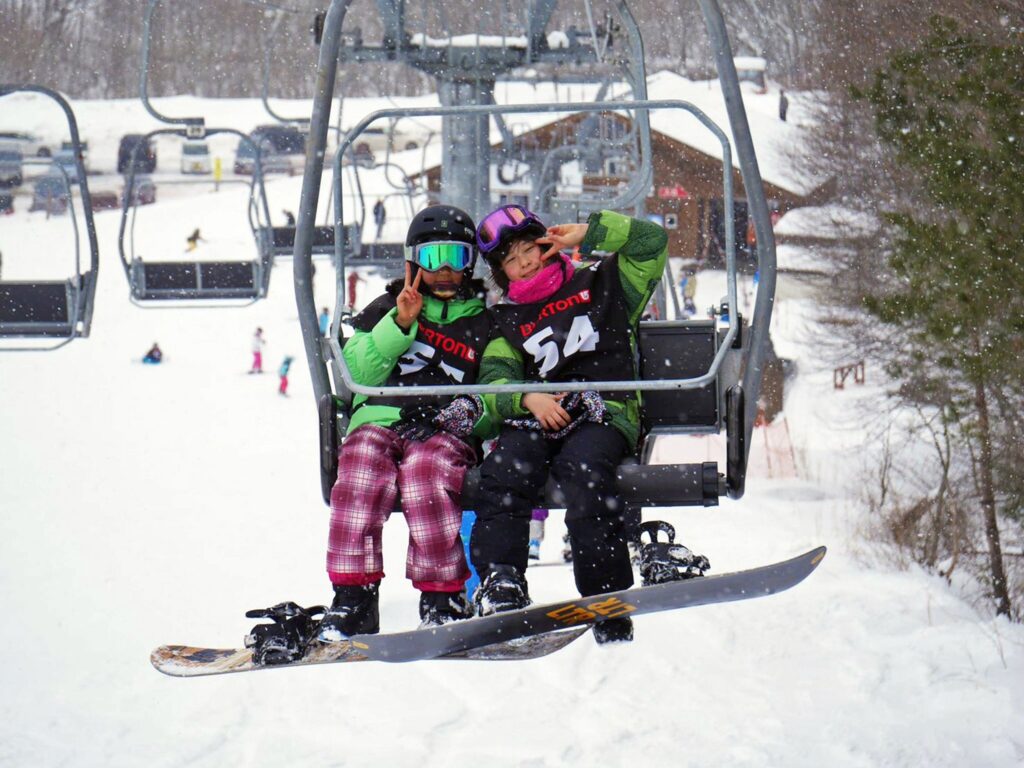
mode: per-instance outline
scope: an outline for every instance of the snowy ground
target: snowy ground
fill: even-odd
[[[236,645],[250,626],[242,612],[288,598],[307,604],[330,599],[323,563],[328,514],[318,491],[316,413],[302,352],[288,263],[274,267],[269,299],[244,309],[141,309],[132,305],[116,256],[117,213],[96,216],[103,258],[92,337],[50,354],[0,354],[0,594],[9,660],[0,673],[0,766],[371,765],[430,767],[484,765],[1011,766],[1024,764],[1024,629],[982,619],[935,577],[885,565],[858,536],[865,515],[855,487],[863,481],[862,433],[841,419],[850,399],[878,393],[831,390],[831,369],[820,370],[808,347],[809,300],[780,301],[773,335],[780,354],[797,359],[800,372],[789,392],[786,415],[802,479],[751,478],[745,498],[716,508],[668,511],[684,542],[707,555],[718,573],[758,565],[826,544],[830,552],[815,575],[788,593],[752,601],[639,618],[632,645],[600,649],[586,637],[552,657],[530,662],[425,662],[408,665],[356,664],[191,680],[165,678],[149,667],[148,652],[161,643]],[[20,213],[0,220],[5,277],[65,272],[71,259],[60,251],[68,222]],[[416,626],[416,595],[403,576],[405,521],[396,516],[385,531],[387,580],[382,591],[382,623],[395,631]],[[195,197],[154,205],[147,237],[177,250],[196,219],[232,198]],[[554,566],[530,571],[531,591],[541,602],[571,595],[571,572]],[[251,332],[259,324],[268,338],[264,376],[247,376]],[[711,305],[724,291],[720,276],[702,274],[697,306]],[[285,355],[295,355],[289,398],[278,397],[275,369]],[[330,269],[323,263],[317,273],[317,302],[333,305]],[[543,558],[556,559],[563,525],[557,515],[550,523]],[[166,353],[164,366],[143,366],[137,361],[155,339]],[[225,237],[220,246],[248,259],[252,246]],[[363,304],[381,285],[373,278],[360,289]]]

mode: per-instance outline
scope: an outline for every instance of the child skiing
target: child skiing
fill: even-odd
[[[320,334],[323,338],[327,336],[330,328],[331,316],[328,307],[323,307],[318,319]]]
[[[288,373],[294,357],[286,356],[283,361],[278,371],[280,379],[278,395],[287,396],[288,381]]]
[[[187,244],[186,251],[189,252],[196,250],[199,242],[206,242],[201,236],[199,228],[196,228],[186,239]]]
[[[588,223],[546,227],[534,214],[519,205],[505,205],[484,218],[477,230],[477,244],[506,300],[491,309],[499,336],[488,345],[481,363],[480,383],[619,380],[636,375],[635,340],[640,316],[662,275],[667,255],[667,235],[659,225],[607,211],[591,214]],[[616,470],[622,459],[635,451],[641,431],[637,393],[589,391],[567,394],[486,395],[487,406],[504,424],[496,447],[483,462],[480,497],[471,542],[471,557],[482,581],[474,597],[480,615],[522,608],[530,604],[525,574],[528,559],[531,513],[550,471],[565,497],[576,584],[582,597],[629,588],[633,582],[621,503],[616,486]],[[629,617],[616,617],[594,625],[597,643],[632,640],[633,628]],[[563,251],[577,249],[588,259],[596,252],[610,253],[604,258],[575,264]]]
[[[339,454],[337,479],[331,494],[331,518],[326,567],[334,589],[334,600],[320,624],[319,639],[325,642],[339,641],[354,634],[379,632],[378,591],[383,572],[381,532],[400,492],[410,538],[405,575],[421,593],[418,612],[423,626],[440,625],[472,615],[463,590],[469,572],[459,534],[462,517],[460,494],[465,472],[476,463],[475,439],[489,437],[490,422],[479,397],[355,397],[348,433]],[[482,301],[483,285],[470,279],[476,257],[473,221],[464,211],[448,206],[434,206],[421,211],[411,222],[406,239],[406,274],[351,321],[356,333],[344,344],[343,355],[356,380],[364,384],[393,386],[470,384],[476,381],[480,360],[490,335],[491,321]]]
[[[262,349],[265,344],[262,328],[258,327],[255,332],[253,338],[252,343],[253,361],[249,373],[263,373],[262,364]]]

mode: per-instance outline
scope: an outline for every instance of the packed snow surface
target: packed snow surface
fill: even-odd
[[[149,664],[149,651],[162,643],[238,646],[251,625],[242,612],[289,599],[308,605],[330,600],[323,564],[329,514],[319,495],[316,408],[303,358],[289,263],[275,265],[268,299],[242,309],[143,309],[133,305],[115,252],[119,213],[97,214],[102,263],[92,337],[51,353],[0,353],[0,587],[6,656],[0,677],[0,766],[561,766],[1015,766],[1024,763],[1024,630],[980,616],[939,579],[912,568],[899,570],[860,537],[866,514],[856,489],[865,482],[864,431],[846,417],[852,398],[879,398],[871,384],[837,393],[810,345],[813,299],[780,300],[772,333],[778,352],[797,361],[798,375],[789,385],[784,433],[754,433],[753,472],[745,498],[716,507],[661,511],[691,549],[707,555],[718,573],[779,561],[823,543],[830,551],[816,574],[789,592],[761,599],[639,617],[633,644],[598,648],[588,636],[549,658],[528,662],[363,663],[186,680],[162,677]],[[27,213],[19,197],[19,212],[0,220],[5,279],[70,273],[68,220]],[[141,240],[177,259],[200,216],[232,216],[244,223],[244,201],[228,190],[159,201],[149,212]],[[382,621],[385,630],[409,630],[417,625],[417,595],[404,578],[405,524],[397,515],[386,526]],[[534,600],[547,602],[575,594],[570,570],[552,566],[528,572]],[[84,108],[83,133],[110,139],[126,129],[120,109]],[[207,248],[250,259],[253,245],[211,226]],[[721,275],[701,273],[696,305],[710,306],[725,292]],[[251,335],[259,325],[267,337],[263,375],[248,375]],[[334,306],[333,271],[320,261],[315,286],[318,305]],[[549,521],[542,559],[557,560],[564,528],[558,512]],[[295,355],[289,397],[278,396],[275,370],[286,355]],[[658,450],[662,462],[708,446],[676,439]],[[765,460],[771,440],[791,441],[786,469]],[[382,278],[368,273],[357,303],[364,306],[383,286]],[[154,340],[165,350],[160,367],[138,363]]]

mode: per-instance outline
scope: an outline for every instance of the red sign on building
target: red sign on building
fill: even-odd
[[[685,188],[679,185],[673,185],[671,186],[659,186],[657,192],[657,197],[665,199],[689,199],[689,194]]]

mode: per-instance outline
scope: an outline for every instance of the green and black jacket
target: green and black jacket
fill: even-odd
[[[486,346],[478,378],[483,385],[543,381],[586,381],[619,380],[637,377],[637,333],[640,318],[662,276],[667,258],[667,233],[656,224],[609,211],[591,214],[588,229],[580,250],[585,257],[598,251],[611,254],[600,260],[579,265],[573,277],[552,296],[531,305],[500,304],[491,308],[500,335]],[[638,443],[640,431],[639,393],[603,393],[614,426],[622,433],[631,447]],[[531,415],[521,404],[522,394],[484,396],[487,409],[502,421]]]

